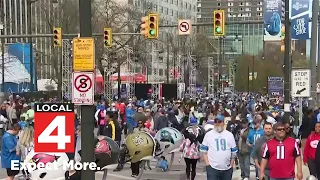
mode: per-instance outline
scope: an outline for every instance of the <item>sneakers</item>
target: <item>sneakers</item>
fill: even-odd
[[[124,168],[117,167],[117,168],[112,171],[114,172],[118,172],[122,170]]]
[[[152,170],[152,168],[150,167],[145,167],[144,170]]]
[[[131,177],[136,178],[139,176],[135,174],[132,174]]]

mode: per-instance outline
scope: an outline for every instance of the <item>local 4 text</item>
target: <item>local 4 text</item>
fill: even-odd
[[[35,105],[34,126],[35,152],[67,152],[74,153],[74,142],[75,136],[74,117],[75,119],[74,110],[74,105],[70,103],[36,103]]]

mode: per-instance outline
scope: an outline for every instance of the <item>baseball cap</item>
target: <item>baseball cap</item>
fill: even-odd
[[[215,118],[215,120],[222,121],[224,121],[224,116],[220,115],[217,115]]]
[[[196,118],[195,117],[191,117],[190,120],[190,125],[197,125],[198,122]]]

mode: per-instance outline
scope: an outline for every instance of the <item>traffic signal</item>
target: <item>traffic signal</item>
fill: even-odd
[[[214,30],[213,28],[214,32],[214,36],[224,36],[225,34],[225,11],[223,10],[215,10],[213,14],[214,18],[213,16],[214,22],[213,21]]]
[[[148,30],[149,30],[148,35],[148,39],[158,39],[159,25],[159,15],[160,14],[152,13],[148,15],[148,25],[149,23]]]
[[[61,47],[62,45],[62,32],[61,28],[54,28],[53,31],[53,39],[54,47]]]
[[[281,29],[281,44],[280,48],[281,52],[284,52],[285,50],[285,26],[282,26]]]
[[[145,16],[141,18],[141,32],[140,30],[141,35],[142,35],[146,38],[148,38],[149,29],[149,25],[148,21],[149,17],[147,16]]]
[[[112,29],[110,28],[104,28],[104,47],[111,47],[112,45]]]

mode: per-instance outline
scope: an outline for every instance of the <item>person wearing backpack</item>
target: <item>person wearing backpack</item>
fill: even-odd
[[[99,135],[102,135],[106,124],[106,122],[105,118],[107,113],[105,109],[102,107],[96,111],[95,115],[95,119],[97,123],[97,125],[99,128]]]

